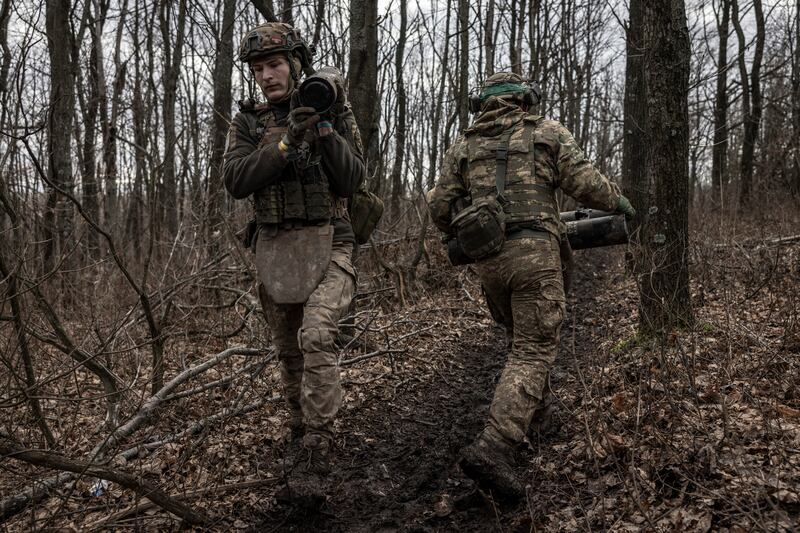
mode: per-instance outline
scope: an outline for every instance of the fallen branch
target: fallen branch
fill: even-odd
[[[1,438],[0,443],[0,454],[31,464],[38,466],[80,474],[94,476],[111,481],[131,490],[148,499],[156,505],[180,517],[189,524],[199,525],[207,522],[207,517],[203,514],[174,499],[158,488],[127,473],[114,469],[89,463],[73,460],[57,454],[33,450],[25,450],[6,438]]]
[[[251,363],[240,370],[230,375],[215,381],[207,383],[189,390],[176,393],[164,398],[164,401],[170,401],[194,395],[213,388],[226,386],[236,379],[237,379],[247,372],[255,368],[265,365],[269,362],[274,359],[274,354],[271,354],[266,360],[255,363]]]
[[[192,500],[210,494],[220,494],[236,490],[241,490],[255,488],[277,482],[281,479],[277,477],[269,477],[267,478],[253,480],[196,490],[191,492],[178,494],[171,496],[173,499],[183,501]],[[100,521],[85,526],[86,530],[91,531],[105,530],[113,525],[114,522],[135,516],[156,506],[153,502],[145,502],[144,503],[136,504],[114,514]]]
[[[282,396],[274,396],[268,399],[259,400],[237,410],[226,408],[219,412],[196,422],[184,430],[168,435],[160,440],[135,446],[116,455],[116,457],[128,461],[133,460],[143,451],[150,451],[189,435],[194,435],[224,419],[249,413],[259,408],[265,404],[279,400]],[[6,498],[0,501],[0,522],[5,520],[21,512],[25,507],[34,502],[38,502],[48,497],[51,492],[78,477],[75,473],[61,473],[45,480],[38,480],[18,494]]]
[[[376,357],[385,354],[403,353],[407,350],[401,349],[383,349],[381,350],[377,350],[373,352],[352,358],[351,359],[341,360],[338,363],[340,367],[347,366],[358,362]]]

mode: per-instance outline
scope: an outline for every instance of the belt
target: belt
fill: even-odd
[[[533,238],[541,240],[549,240],[550,234],[548,231],[534,222],[518,222],[520,223],[506,225],[506,238],[509,240],[513,240],[525,238]]]
[[[506,237],[507,240],[514,240],[526,238],[532,238],[545,241],[549,241],[551,234],[545,230],[536,230],[528,228],[520,228],[516,229],[507,230]]]

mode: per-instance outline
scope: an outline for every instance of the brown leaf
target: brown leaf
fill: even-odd
[[[615,394],[611,399],[614,410],[621,413],[625,411],[629,408],[627,400],[627,394],[624,392],[620,392]]]
[[[776,409],[779,414],[785,418],[800,418],[800,410],[796,409],[780,404],[776,404]]]

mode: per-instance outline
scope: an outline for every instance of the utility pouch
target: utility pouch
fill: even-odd
[[[495,186],[496,195],[482,196],[473,200],[471,204],[463,209],[452,219],[451,227],[457,239],[459,247],[467,257],[477,260],[486,258],[497,253],[501,250],[506,238],[506,215],[502,204],[507,201],[504,196],[508,149],[511,131],[507,131],[501,137],[499,145],[495,151],[496,161]]]
[[[383,201],[376,195],[370,192],[362,185],[353,195],[349,200],[348,206],[351,224],[358,244],[364,244],[369,241],[371,235],[377,226],[382,216],[384,209]]]
[[[469,258],[477,260],[485,258],[495,254],[500,251],[505,241],[505,214],[499,201],[493,196],[478,198],[472,204],[461,211],[453,218],[451,226],[456,236],[459,247]]]

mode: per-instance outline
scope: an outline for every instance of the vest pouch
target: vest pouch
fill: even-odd
[[[384,209],[383,201],[376,195],[368,191],[362,187],[353,194],[349,201],[349,211],[351,224],[358,244],[364,244],[368,242],[371,235],[377,226],[382,216]]]
[[[476,260],[482,259],[498,253],[501,249],[505,240],[505,214],[501,205],[495,197],[488,196],[477,199],[469,206],[459,212],[453,219],[451,223],[460,247],[467,256]]]
[[[305,303],[325,276],[331,259],[334,227],[328,224],[285,229],[281,228],[261,229],[256,244],[256,265],[259,279],[272,301],[279,304]]]

